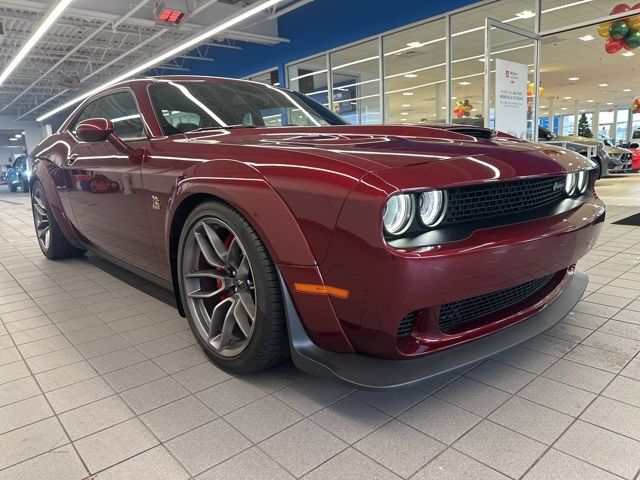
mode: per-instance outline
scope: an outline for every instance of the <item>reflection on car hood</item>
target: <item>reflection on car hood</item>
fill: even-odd
[[[359,167],[369,171],[448,160],[453,158],[483,155],[511,163],[534,158],[543,162],[551,157],[568,154],[560,149],[549,145],[528,143],[517,139],[491,136],[491,131],[485,129],[465,128],[463,133],[456,131],[460,126],[446,126],[435,127],[406,126],[354,126],[275,128],[254,128],[234,130],[217,130],[187,134],[184,141],[191,144],[210,143],[232,147],[240,146],[266,148],[313,155],[333,159]]]

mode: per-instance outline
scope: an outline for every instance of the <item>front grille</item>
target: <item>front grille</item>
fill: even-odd
[[[415,320],[415,316],[412,312],[412,314],[406,315],[401,321],[398,328],[397,333],[397,337],[399,338],[408,336],[412,331],[414,326]]]
[[[534,209],[559,201],[564,195],[564,176],[549,177],[492,183],[467,187],[452,188],[447,190],[447,209],[442,224],[447,225],[516,213]]]
[[[465,326],[477,319],[519,303],[525,300],[541,290],[548,285],[554,275],[552,274],[522,284],[517,286],[495,292],[466,299],[442,305],[440,310],[439,325],[442,332],[449,333],[463,330]]]

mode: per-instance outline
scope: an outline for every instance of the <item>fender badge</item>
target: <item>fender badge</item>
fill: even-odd
[[[152,200],[152,209],[155,210],[160,210],[160,201],[157,195],[153,195],[151,196]]]

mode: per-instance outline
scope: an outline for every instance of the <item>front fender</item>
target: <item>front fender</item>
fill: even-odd
[[[218,160],[199,164],[178,178],[170,198],[164,238],[169,242],[176,217],[181,211],[180,206],[191,197],[195,195],[208,195],[216,197],[229,204],[240,212],[258,233],[276,263],[307,266],[316,265],[316,260],[304,236],[296,219],[283,200],[258,171],[240,162],[229,160]],[[166,243],[166,250],[170,253],[170,243]]]

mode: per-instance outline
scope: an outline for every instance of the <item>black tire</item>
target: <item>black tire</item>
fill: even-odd
[[[190,326],[194,335],[205,352],[215,364],[233,373],[250,373],[259,371],[281,362],[289,356],[288,341],[284,306],[280,284],[276,268],[265,246],[256,232],[243,216],[229,206],[220,202],[210,201],[199,205],[188,216],[181,233],[177,255],[177,272],[181,300]],[[184,267],[185,243],[201,220],[213,218],[222,221],[233,230],[244,247],[246,255],[251,265],[255,287],[256,316],[253,333],[245,349],[234,357],[223,356],[214,349],[202,336],[198,330],[186,296],[185,288]]]
[[[23,180],[21,183],[21,187],[23,192],[25,193],[29,192],[29,181],[27,180]]]
[[[12,183],[9,183],[9,189],[11,193],[16,193],[17,191],[17,185]]]
[[[40,182],[36,180],[33,185],[31,193],[32,212],[34,217],[34,224],[39,245],[43,253],[47,258],[52,260],[76,257],[83,255],[87,251],[74,247],[66,238],[60,228],[53,214],[49,203],[46,197],[45,192]],[[47,247],[38,235],[37,218],[36,208],[34,205],[34,195],[40,195],[47,213],[47,219],[50,231],[48,245]]]

